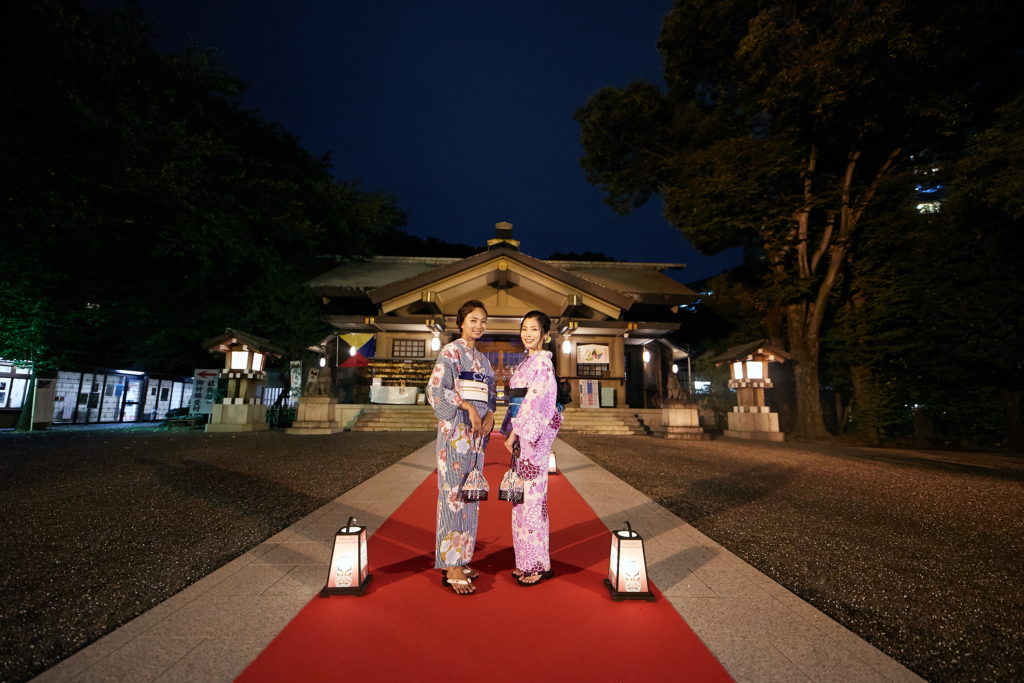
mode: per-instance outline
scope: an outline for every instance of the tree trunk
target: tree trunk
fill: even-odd
[[[875,386],[873,374],[870,368],[866,366],[852,366],[850,370],[852,383],[853,399],[855,410],[854,416],[857,427],[857,434],[861,441],[868,445],[877,446],[880,442],[880,436],[878,422],[878,398]]]
[[[818,367],[818,353],[816,348],[812,347],[790,325],[790,351],[794,358],[794,385],[796,400],[796,414],[793,422],[794,436],[807,439],[826,439],[830,436],[825,426],[821,401]]]
[[[1021,423],[1021,402],[1022,392],[1019,390],[1003,389],[1004,405],[1007,433],[1007,446],[1010,451],[1017,453],[1024,453],[1024,430]]]

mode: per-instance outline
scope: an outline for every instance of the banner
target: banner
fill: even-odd
[[[609,364],[609,346],[606,344],[577,344],[577,364]]]
[[[350,355],[339,362],[339,367],[364,367],[368,365],[369,359],[375,355],[375,335],[366,333],[352,333],[348,334],[339,335],[340,339],[357,351],[354,355]]]

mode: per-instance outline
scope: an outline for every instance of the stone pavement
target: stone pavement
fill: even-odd
[[[61,681],[229,681],[238,675],[324,585],[334,532],[352,515],[373,531],[385,520],[435,468],[432,442],[201,580],[33,679],[40,682]],[[619,528],[625,519],[644,536],[650,576],[663,594],[737,681],[922,681],[916,675],[805,602],[559,439],[554,446],[560,470],[609,528]]]

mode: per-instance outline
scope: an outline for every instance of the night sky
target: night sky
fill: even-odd
[[[336,178],[362,181],[363,189],[391,191],[408,217],[408,232],[481,247],[499,220],[511,221],[524,253],[543,258],[555,251],[596,251],[623,260],[687,263],[688,269],[671,273],[683,283],[715,274],[739,260],[736,250],[713,258],[701,255],[661,217],[660,199],[626,217],[615,215],[603,202],[600,190],[588,183],[578,162],[582,154],[574,112],[603,86],[620,87],[640,78],[663,84],[656,44],[664,14],[672,7],[672,0],[558,0],[498,3],[459,0],[436,3],[407,0],[376,2],[305,0],[285,3],[262,0],[140,0],[145,16],[155,23],[158,50],[179,53],[191,42],[215,49],[231,74],[251,84],[244,102],[299,137],[302,145],[315,155],[331,153]],[[117,3],[92,0],[85,6],[105,8]]]

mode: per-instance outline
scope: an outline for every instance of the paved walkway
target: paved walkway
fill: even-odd
[[[229,681],[239,674],[308,601],[323,587],[334,532],[353,514],[372,531],[382,523],[434,469],[433,443],[427,445],[176,595],[38,676],[34,681]],[[627,520],[644,535],[650,576],[660,590],[737,681],[916,681],[920,678],[560,440],[554,446],[561,471],[610,529]]]

